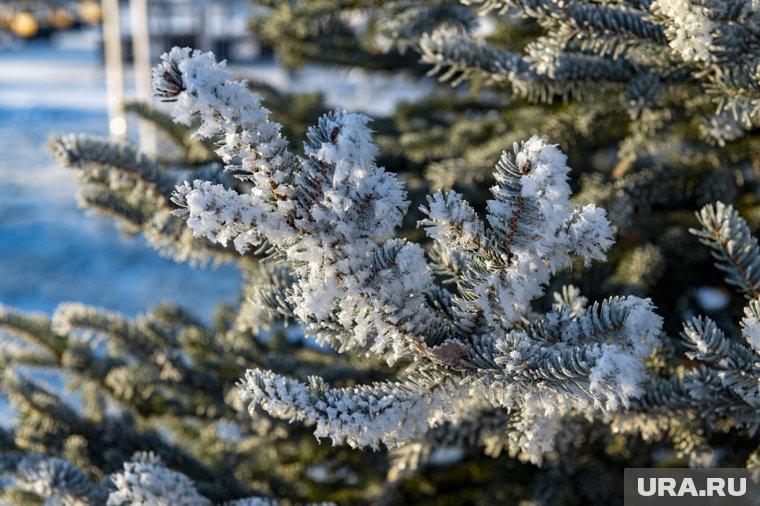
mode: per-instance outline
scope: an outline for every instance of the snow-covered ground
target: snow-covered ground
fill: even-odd
[[[128,238],[117,229],[112,221],[98,216],[88,216],[76,203],[76,173],[59,168],[51,159],[44,146],[48,136],[57,133],[82,132],[102,135],[107,132],[106,100],[104,76],[94,49],[57,49],[46,46],[29,46],[0,52],[0,303],[26,310],[50,311],[62,301],[79,301],[123,312],[131,315],[163,300],[171,300],[193,309],[197,313],[207,319],[219,301],[235,302],[238,293],[239,275],[234,267],[224,266],[214,270],[193,269],[161,257],[139,238]]]

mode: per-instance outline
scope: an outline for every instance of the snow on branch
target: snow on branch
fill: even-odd
[[[719,327],[709,318],[697,317],[684,324],[682,336],[689,350],[686,356],[700,363],[699,367],[692,368],[666,379],[661,379],[646,387],[644,394],[633,403],[633,407],[647,417],[653,418],[657,413],[680,412],[686,411],[696,413],[699,418],[710,424],[725,430],[727,424],[744,429],[751,435],[757,434],[760,429],[760,423],[757,414],[760,409],[760,359],[760,354],[754,346],[757,338],[756,330],[760,324],[758,317],[758,304],[755,299],[745,310],[745,317],[742,321],[742,333],[748,344],[729,339]]]
[[[718,203],[705,205],[696,215],[703,229],[691,229],[690,232],[699,238],[700,242],[710,247],[718,268],[726,273],[726,282],[739,288],[747,297],[756,298],[760,296],[760,248],[756,239],[752,234],[746,222],[732,206]]]
[[[741,320],[742,334],[750,347],[756,354],[760,355],[760,300],[754,299],[745,309],[745,317]]]
[[[668,421],[684,418],[698,418],[711,427],[724,432],[730,427],[741,429],[752,436],[760,432],[760,421],[757,415],[760,409],[760,300],[756,291],[758,252],[757,240],[751,235],[748,225],[732,207],[719,203],[704,206],[697,216],[704,229],[691,231],[705,244],[712,248],[717,267],[725,272],[727,282],[735,286],[747,296],[752,298],[746,307],[740,325],[742,341],[726,333],[710,318],[698,316],[685,323],[681,335],[687,349],[686,357],[699,363],[698,367],[681,370],[667,378],[659,378],[644,387],[645,391],[631,405],[634,416],[623,417],[621,428],[634,427],[643,434],[658,434],[657,416],[664,414]],[[688,413],[687,417],[678,417],[683,412]]]
[[[567,180],[569,173],[565,155],[554,146],[547,145],[536,136],[521,145],[515,145],[515,155],[504,153],[496,167],[496,184],[491,190],[495,198],[487,203],[487,220],[490,228],[486,229],[473,210],[455,191],[443,196],[440,192],[429,199],[429,208],[422,208],[429,218],[421,222],[440,249],[463,258],[469,266],[459,283],[459,291],[480,302],[479,307],[490,321],[497,314],[506,329],[528,311],[530,302],[542,294],[551,274],[570,265],[573,253],[583,256],[587,264],[593,259],[605,260],[605,252],[612,244],[612,233],[604,211],[592,205],[577,209],[569,200],[570,190]]]
[[[395,177],[375,164],[376,147],[372,142],[366,116],[337,111],[326,115],[308,131],[304,158],[290,154],[276,124],[269,122],[267,110],[260,106],[259,100],[208,55],[175,48],[155,71],[157,90],[174,89],[178,118],[183,121],[198,113],[204,122],[199,131],[203,136],[226,132],[219,153],[225,161],[240,159],[245,175],[255,186],[250,194],[242,195],[218,185],[197,180],[179,187],[175,196],[195,234],[223,244],[232,239],[241,254],[262,237],[285,254],[292,263],[297,279],[291,297],[296,315],[304,323],[324,320],[334,313],[346,331],[347,349],[366,345],[371,337],[373,350],[379,353],[392,349],[392,358],[397,358],[412,342],[424,339],[428,327],[440,325],[440,319],[426,303],[425,293],[432,291],[432,278],[421,247],[396,239],[380,246],[376,241],[391,238],[409,205],[403,188]],[[237,164],[231,169],[240,174]]]
[[[494,340],[485,339],[476,346],[472,362],[476,370],[470,373],[473,381],[483,386],[485,395],[491,398],[493,404],[507,407],[543,398],[535,407],[550,411],[557,405],[568,404],[584,409],[589,406],[609,410],[628,405],[631,399],[640,394],[641,379],[645,376],[643,361],[658,344],[662,319],[654,314],[651,301],[633,297],[610,299],[594,305],[578,317],[566,313],[549,313],[545,319],[536,320],[524,330],[514,331]]]
[[[422,62],[434,65],[430,72],[456,84],[474,77],[499,86],[511,86],[513,93],[534,100],[550,102],[555,98],[572,96],[576,98],[594,97],[602,90],[624,91],[643,104],[655,105],[675,87],[692,97],[694,85],[702,95],[710,97],[716,108],[702,119],[702,132],[705,137],[722,145],[745,135],[760,123],[760,87],[757,80],[758,63],[756,47],[759,33],[756,5],[751,0],[733,2],[682,0],[668,0],[621,2],[598,2],[586,0],[463,0],[483,14],[495,10],[506,17],[528,17],[542,26],[542,34],[526,44],[523,51],[506,50],[475,30],[450,26],[431,27],[417,39]],[[657,86],[639,86],[635,83],[644,78]]]
[[[207,264],[211,260],[218,263],[229,260],[232,254],[220,247],[212,247],[206,240],[196,240],[179,219],[171,214],[175,207],[170,200],[177,184],[191,171],[165,168],[128,144],[119,144],[106,139],[82,135],[67,135],[49,139],[48,146],[54,156],[63,166],[77,170],[82,187],[79,196],[81,203],[106,215],[115,217],[129,232],[141,231],[152,245],[162,252],[180,261],[189,260],[195,264]],[[218,182],[229,182],[218,166],[211,165],[195,173]]]
[[[200,495],[190,479],[183,474],[170,470],[162,465],[159,458],[150,453],[139,453],[134,456],[132,461],[124,463],[123,470],[112,475],[111,479],[115,488],[108,496],[107,506],[116,506],[142,504],[148,504],[162,506],[176,505],[181,506],[210,506],[212,502]]]
[[[11,483],[12,488],[46,499],[46,504],[92,504],[103,503],[107,492],[104,487],[93,486],[82,471],[67,461],[57,457],[45,457],[34,454],[29,454],[20,460],[15,470],[15,476]]]
[[[430,417],[436,408],[440,409],[441,396],[438,391],[441,386],[406,384],[379,384],[340,389],[327,387],[321,379],[312,376],[309,384],[286,378],[267,370],[249,370],[240,385],[242,400],[248,402],[251,410],[260,406],[272,415],[286,419],[312,422],[316,424],[315,437],[330,437],[334,444],[346,443],[353,447],[370,447],[378,450],[380,441],[392,449],[427,432]]]
[[[246,194],[202,179],[179,186],[173,197],[194,233],[218,243],[233,242],[242,255],[262,240],[273,247],[285,275],[271,279],[272,298],[257,292],[254,298],[301,323],[309,334],[343,352],[353,349],[393,360],[410,359],[406,371],[394,382],[338,389],[314,377],[308,384],[264,370],[251,370],[240,384],[241,396],[253,410],[259,406],[273,415],[316,424],[316,435],[354,446],[395,447],[423,436],[431,428],[464,420],[487,399],[493,408],[522,412],[515,445],[537,462],[550,447],[563,416],[627,406],[646,376],[642,362],[658,342],[661,322],[649,300],[614,298],[585,310],[562,305],[542,318],[534,314],[530,304],[542,295],[553,273],[571,266],[573,257],[600,261],[612,243],[612,232],[604,211],[591,205],[580,208],[571,203],[565,154],[535,137],[503,154],[496,167],[496,181],[484,220],[458,193],[432,195],[422,225],[434,240],[440,257],[454,259],[462,267],[453,273],[456,292],[437,285],[422,246],[394,237],[409,204],[402,183],[375,163],[377,153],[366,116],[339,111],[326,114],[308,132],[303,156],[292,154],[259,99],[209,54],[174,48],[154,71],[154,86],[158,95],[176,102],[174,115],[184,123],[200,115],[199,135],[219,139],[218,152],[233,173],[253,186]]]
[[[233,79],[224,62],[216,63],[212,53],[205,53],[187,48],[181,49],[176,47],[162,57],[162,63],[153,69],[153,85],[156,95],[163,100],[176,102],[173,111],[174,117],[178,122],[190,126],[195,115],[200,116],[201,124],[196,134],[199,138],[222,136],[222,146],[217,152],[225,162],[252,177],[259,173],[275,180],[281,177],[287,177],[287,171],[296,162],[287,149],[287,143],[280,133],[280,125],[269,120],[269,111],[261,105],[261,96],[248,90],[247,82]],[[276,194],[276,187],[269,189],[270,194]]]
[[[665,31],[668,37],[669,46],[680,54],[685,61],[708,61],[711,57],[711,53],[715,48],[711,31],[715,30],[715,25],[707,16],[702,8],[688,0],[656,0],[650,7],[652,11],[663,17],[670,22]]]

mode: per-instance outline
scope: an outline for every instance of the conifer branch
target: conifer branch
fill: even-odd
[[[737,287],[749,298],[755,298],[760,297],[760,248],[755,237],[751,233],[747,224],[731,206],[727,206],[721,202],[717,202],[714,206],[709,204],[703,207],[697,214],[697,218],[702,226],[701,230],[691,228],[690,232],[698,237],[702,243],[710,247],[718,268],[726,273],[728,283]]]
[[[308,131],[304,158],[291,154],[259,101],[208,55],[175,48],[156,70],[156,90],[163,96],[176,89],[176,116],[187,123],[196,113],[201,116],[200,136],[226,136],[218,152],[225,162],[241,160],[228,168],[255,186],[251,193],[241,194],[202,180],[180,185],[174,198],[193,231],[218,243],[232,240],[243,255],[251,242],[265,240],[292,269],[291,276],[272,278],[280,294],[273,302],[277,310],[300,321],[306,328],[343,352],[356,348],[394,360],[404,357],[414,358],[402,381],[336,389],[314,376],[308,384],[261,369],[250,370],[240,385],[241,396],[252,412],[259,406],[275,416],[316,423],[316,435],[355,446],[396,447],[425,433],[443,416],[455,423],[469,411],[467,398],[477,391],[503,410],[520,409],[523,414],[518,446],[537,462],[551,446],[559,418],[575,410],[616,410],[638,395],[644,374],[643,361],[657,345],[661,323],[650,302],[635,298],[608,300],[581,313],[548,314],[545,324],[516,331],[553,273],[569,266],[573,255],[600,260],[613,241],[604,211],[590,205],[578,209],[570,202],[566,158],[555,146],[548,146],[536,137],[515,147],[514,155],[504,154],[496,169],[496,183],[485,223],[457,193],[431,196],[423,224],[440,249],[460,258],[467,267],[457,281],[458,295],[452,296],[438,288],[420,246],[392,237],[407,207],[404,188],[374,162],[377,149],[372,143],[366,117],[340,112],[325,115]],[[539,437],[543,443],[527,443]]]
[[[170,199],[175,186],[188,171],[208,180],[223,184],[230,185],[230,179],[223,174],[218,167],[211,166],[195,171],[169,170],[128,145],[115,144],[108,140],[86,136],[68,135],[51,139],[48,145],[55,158],[64,166],[78,170],[80,179],[84,186],[79,196],[85,206],[93,208],[106,215],[115,217],[129,232],[143,232],[149,243],[161,251],[180,261],[188,260],[192,263],[207,264],[211,261],[222,262],[231,260],[229,253],[220,247],[214,247],[206,241],[194,240],[192,234],[183,223],[171,214],[176,207]]]

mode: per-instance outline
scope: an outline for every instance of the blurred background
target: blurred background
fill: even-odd
[[[0,2],[0,303],[21,309],[50,312],[62,301],[80,301],[133,315],[164,299],[179,303],[207,320],[219,302],[236,302],[240,280],[236,267],[226,266],[201,270],[163,258],[138,236],[130,237],[119,231],[112,220],[99,216],[86,216],[76,201],[75,173],[58,167],[44,146],[52,134],[81,133],[113,137],[137,144],[150,155],[162,148],[153,128],[123,113],[124,100],[150,101],[150,70],[163,52],[178,44],[213,51],[219,59],[226,59],[237,73],[285,92],[321,91],[326,104],[383,115],[391,112],[397,100],[414,98],[425,91],[426,86],[398,77],[371,76],[359,71],[330,71],[308,66],[295,70],[284,70],[250,27],[261,11],[249,1],[149,0],[33,0]]]

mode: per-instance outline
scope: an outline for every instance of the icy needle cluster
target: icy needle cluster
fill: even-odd
[[[398,446],[424,436],[427,431],[444,423],[453,427],[483,407],[483,398],[494,408],[521,417],[522,423],[510,421],[511,433],[502,444],[536,461],[553,449],[553,438],[563,417],[571,413],[618,409],[639,394],[644,375],[643,361],[657,345],[661,322],[649,301],[632,297],[610,299],[586,309],[559,304],[547,315],[534,314],[530,303],[542,295],[552,274],[573,264],[573,258],[604,259],[613,235],[604,211],[591,205],[580,208],[571,203],[565,154],[535,136],[502,156],[496,167],[496,183],[483,220],[458,193],[432,195],[422,225],[445,257],[457,257],[463,268],[455,277],[455,289],[447,290],[435,283],[434,269],[421,246],[394,236],[409,206],[403,184],[376,164],[377,147],[373,144],[367,116],[337,111],[325,115],[309,130],[302,157],[290,152],[277,123],[272,122],[259,97],[229,73],[212,55],[175,47],[154,71],[154,88],[162,99],[175,101],[174,117],[187,124],[198,115],[202,121],[196,135],[219,140],[218,153],[232,172],[252,186],[247,193],[202,179],[178,187],[173,198],[195,235],[223,244],[231,241],[242,255],[253,246],[269,244],[276,260],[292,272],[273,311],[302,323],[307,334],[342,351],[353,350],[411,364],[397,381],[334,389],[317,377],[306,383],[259,369],[250,370],[240,384],[243,399],[277,416],[316,423],[316,435],[358,446]]]
[[[616,430],[638,432],[646,441],[666,437],[673,441],[677,450],[697,466],[699,455],[709,450],[708,431],[719,433],[731,432],[755,438],[760,430],[760,303],[757,290],[755,267],[760,261],[756,238],[750,234],[747,222],[731,207],[719,202],[704,207],[696,214],[703,227],[690,231],[713,250],[716,266],[725,272],[727,282],[750,299],[740,323],[732,330],[724,331],[711,317],[697,316],[684,323],[681,337],[693,366],[676,368],[670,375],[658,378],[645,387],[645,392],[632,403],[630,411],[619,416],[613,423]],[[750,456],[748,466],[753,464]]]
[[[116,490],[110,493],[107,502],[107,506],[138,505],[148,505],[167,506],[171,505],[186,506],[210,506],[211,502],[199,494],[190,479],[182,474],[170,470],[162,466],[157,458],[150,454],[136,456],[131,462],[125,463],[123,471],[114,474],[111,478]]]
[[[418,49],[424,62],[434,66],[430,71],[455,84],[477,76],[496,86],[510,87],[515,94],[533,100],[550,101],[558,97],[599,97],[606,90],[624,91],[630,101],[632,114],[638,118],[642,106],[656,110],[669,98],[687,102],[702,94],[708,107],[687,114],[704,116],[703,135],[722,143],[735,140],[758,126],[758,118],[757,44],[760,40],[760,11],[755,0],[728,2],[705,0],[675,0],[598,2],[589,0],[463,0],[483,14],[494,11],[503,16],[496,19],[506,25],[518,17],[529,18],[541,27],[541,34],[516,52],[513,44],[499,44],[499,37],[486,37],[474,30],[442,23],[437,26],[429,19],[429,29],[418,37]]]

